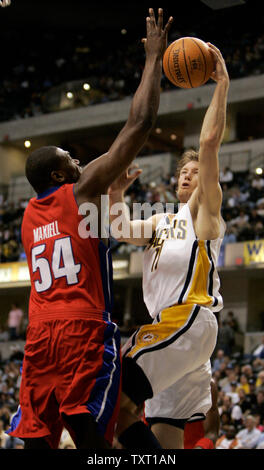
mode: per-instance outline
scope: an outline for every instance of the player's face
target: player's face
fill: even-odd
[[[178,183],[178,187],[177,194],[180,201],[184,203],[188,201],[194,190],[198,184],[198,177],[199,163],[196,161],[190,161],[182,168],[179,176]]]
[[[81,174],[82,170],[78,163],[80,163],[78,159],[73,159],[70,155],[70,153],[59,148],[58,147],[57,152],[61,158],[62,162],[61,168],[65,173],[66,180],[65,183],[73,183],[77,182]]]

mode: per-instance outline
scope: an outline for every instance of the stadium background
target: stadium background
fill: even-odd
[[[114,2],[108,3],[51,1],[13,0],[11,6],[0,11],[1,70],[0,79],[0,178],[1,210],[0,319],[1,335],[5,333],[8,313],[12,302],[17,301],[26,313],[30,289],[28,272],[20,237],[20,222],[28,199],[34,195],[24,176],[24,163],[29,152],[43,145],[56,145],[70,151],[83,165],[106,151],[126,120],[132,96],[138,85],[144,61],[144,50],[140,40],[145,34],[145,18],[148,14],[148,7],[163,7],[165,20],[170,14],[175,18],[169,37],[169,43],[181,36],[195,36],[218,46],[225,57],[231,80],[228,102],[227,125],[220,156],[220,170],[231,169],[231,181],[225,183],[223,178],[224,201],[223,214],[227,216],[233,238],[226,239],[219,260],[219,269],[225,306],[220,315],[223,320],[229,311],[233,312],[239,323],[239,329],[236,333],[234,353],[250,353],[264,334],[264,186],[262,174],[264,164],[264,15],[259,1],[223,1],[218,0],[178,2]],[[202,120],[215,86],[212,81],[198,89],[185,90],[175,89],[163,75],[160,106],[156,125],[136,161],[144,171],[140,179],[129,192],[127,202],[177,202],[174,195],[175,183],[173,178],[178,159],[185,148],[197,148]],[[142,250],[124,246],[113,241],[114,285],[114,317],[121,328],[124,337],[138,325],[149,321],[141,290]],[[2,359],[8,358],[14,349],[14,344],[4,336],[0,344]],[[248,215],[257,210],[259,224],[255,228],[249,217],[244,226],[240,223],[241,211]],[[23,351],[24,340],[23,335],[15,346]]]

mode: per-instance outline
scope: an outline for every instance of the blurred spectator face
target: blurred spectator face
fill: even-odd
[[[245,427],[250,431],[252,431],[256,426],[256,421],[254,417],[252,416],[248,416],[245,421]]]
[[[261,386],[264,385],[264,370],[262,371],[260,371],[258,375],[258,379],[259,378],[261,382]]]
[[[231,407],[231,397],[230,397],[226,395],[227,396],[224,396],[223,402],[223,406],[227,409]]]
[[[245,389],[240,388],[238,391],[238,393],[240,400],[244,399],[246,395],[245,391],[243,390]]]
[[[221,349],[220,348],[217,352],[217,357],[218,359],[222,359],[224,356],[224,351]]]
[[[240,382],[242,385],[246,385],[248,383],[247,376],[245,374],[241,374],[240,378]]]
[[[230,425],[226,426],[226,433],[225,431],[226,438],[230,440],[234,438],[236,433],[235,427],[233,425]]]
[[[260,404],[264,403],[264,391],[260,390],[259,392],[258,390],[257,397],[257,403]]]
[[[250,393],[254,393],[255,389],[255,380],[253,379],[249,379],[248,384],[249,382],[250,392]]]
[[[247,375],[245,376],[247,377],[251,377],[252,375],[252,369],[251,365],[247,364],[248,365],[243,366],[242,370],[243,374]]]
[[[221,415],[220,419],[221,419],[222,426],[224,426],[230,423],[230,414],[227,412],[223,412]]]

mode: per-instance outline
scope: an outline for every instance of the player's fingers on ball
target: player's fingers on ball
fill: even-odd
[[[222,56],[221,51],[215,46],[209,42],[210,43],[207,43],[211,49],[215,51],[217,53]]]
[[[210,52],[213,54],[214,58],[218,60],[220,57],[221,59],[220,51],[216,50],[217,49],[212,48],[210,44],[208,44],[209,46]]]

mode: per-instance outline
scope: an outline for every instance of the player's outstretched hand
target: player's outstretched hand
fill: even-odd
[[[0,0],[0,7],[4,7],[2,8],[9,6],[11,4],[11,0]]]
[[[167,23],[163,29],[163,9],[161,8],[158,9],[158,20],[156,20],[153,8],[149,8],[149,15],[146,19],[146,31],[147,37],[142,39],[143,44],[144,43],[146,54],[146,58],[149,58],[153,56],[160,58],[162,58],[165,51],[167,47],[167,39],[170,28],[173,21],[173,17],[170,17]]]

